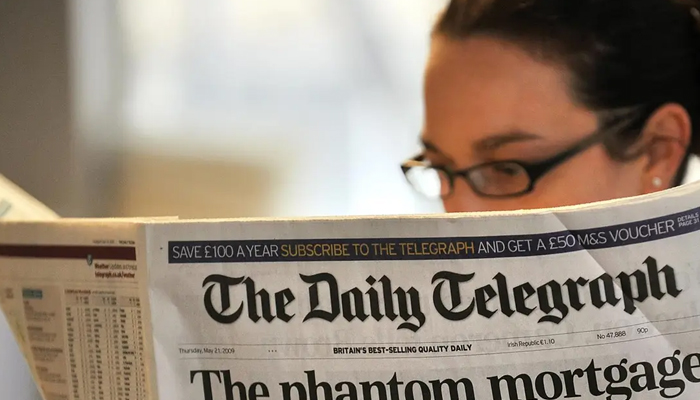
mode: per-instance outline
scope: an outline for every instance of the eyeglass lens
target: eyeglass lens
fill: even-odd
[[[503,162],[480,166],[469,170],[464,177],[475,191],[480,194],[490,196],[505,196],[523,193],[529,189],[531,181],[527,172],[520,164],[509,162]],[[453,190],[449,176],[445,171],[429,166],[413,165],[406,173],[407,179],[416,191],[429,198],[436,199],[450,195]],[[455,178],[459,179],[461,174]]]
[[[526,170],[519,164],[511,162],[503,162],[478,167],[469,171],[467,179],[469,180],[476,191],[482,194],[492,196],[505,196],[523,193],[529,189],[531,180]]]
[[[450,188],[449,178],[447,176],[443,171],[427,166],[412,166],[406,173],[407,179],[414,189],[422,195],[430,199],[438,199],[449,194]]]

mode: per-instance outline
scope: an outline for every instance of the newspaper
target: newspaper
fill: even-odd
[[[31,364],[44,399],[278,400],[557,399],[699,399],[700,390],[700,184],[691,184],[652,195],[574,207],[523,212],[358,218],[167,221],[150,220],[61,220],[54,222],[0,222],[0,304]]]
[[[4,316],[0,314],[0,393],[14,400],[35,400],[39,397],[24,358],[16,344],[10,328]],[[44,220],[57,219],[58,215],[6,178],[0,174],[0,220]]]

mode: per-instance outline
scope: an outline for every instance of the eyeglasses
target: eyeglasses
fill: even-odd
[[[531,163],[515,160],[503,160],[484,163],[462,170],[453,170],[448,167],[431,165],[425,158],[424,153],[405,162],[400,166],[407,180],[415,190],[429,198],[435,199],[448,197],[453,193],[455,182],[458,178],[464,179],[475,193],[483,197],[494,197],[499,198],[520,196],[530,192],[535,188],[535,183],[547,173],[564,162],[595,144],[607,136],[602,133],[596,133],[587,137],[561,153],[540,162]]]

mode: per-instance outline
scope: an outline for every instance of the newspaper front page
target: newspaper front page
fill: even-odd
[[[583,207],[517,214],[297,221],[187,222],[148,226],[150,299],[159,389],[161,399],[397,400],[438,399],[623,399],[700,399],[700,186],[694,185],[652,196]]]
[[[700,393],[700,184],[693,184],[654,195],[578,207],[517,213],[291,220],[0,222],[0,306],[17,324],[45,399],[281,400],[566,399],[699,399]]]

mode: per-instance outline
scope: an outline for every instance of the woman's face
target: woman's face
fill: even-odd
[[[455,42],[438,36],[433,41],[425,78],[425,125],[421,139],[428,145],[425,154],[431,164],[459,170],[486,162],[499,160],[540,161],[560,153],[595,132],[598,126],[595,114],[572,100],[568,88],[566,72],[556,65],[538,62],[514,45],[483,36]],[[619,163],[610,159],[601,143],[589,148],[548,172],[536,183],[533,192],[514,198],[487,198],[477,195],[463,179],[456,179],[451,195],[443,200],[446,212],[495,211],[563,206],[637,195],[643,192],[640,176],[643,166],[638,162]]]

